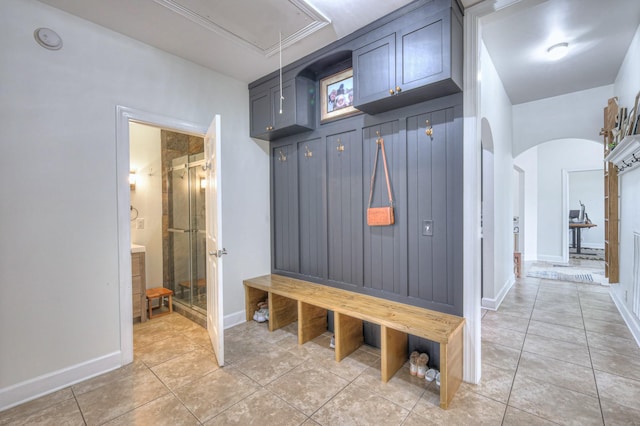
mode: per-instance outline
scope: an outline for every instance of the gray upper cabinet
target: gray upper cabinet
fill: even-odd
[[[255,87],[250,90],[250,136],[258,139],[271,140],[315,129],[315,99],[316,95],[315,82],[303,77],[299,76],[283,82],[282,87],[282,108],[280,108],[280,87],[278,79],[274,79]]]
[[[365,105],[389,96],[389,90],[395,86],[395,61],[396,55],[395,51],[396,43],[394,33],[354,51],[353,56],[354,82],[354,105],[359,108],[360,105]]]
[[[427,18],[412,22],[410,16],[404,17],[388,24],[390,33],[386,36],[353,51],[354,82],[354,106],[362,111],[373,114],[452,94],[460,91],[462,84],[462,26],[458,16],[451,7]]]

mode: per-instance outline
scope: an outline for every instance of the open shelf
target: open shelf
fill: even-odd
[[[605,162],[611,162],[618,168],[619,174],[634,167],[640,160],[640,134],[626,136],[614,149],[609,152],[604,159]]]

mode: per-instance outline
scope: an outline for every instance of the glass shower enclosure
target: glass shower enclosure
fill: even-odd
[[[205,201],[206,173],[203,169],[204,161],[204,154],[200,153],[177,158],[172,161],[168,179],[168,211],[169,253],[166,257],[167,267],[170,272],[170,287],[174,292],[174,302],[182,304],[201,313],[206,314],[206,233],[205,226],[206,208]]]

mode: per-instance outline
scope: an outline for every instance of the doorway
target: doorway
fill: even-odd
[[[582,169],[568,170],[564,169],[563,174],[563,193],[562,214],[564,223],[580,221],[581,222],[590,222],[593,226],[583,229],[578,233],[567,228],[563,229],[562,242],[562,255],[564,263],[569,263],[572,259],[593,260],[603,261],[604,257],[604,207],[603,203],[604,197],[603,169]],[[574,241],[574,235],[580,238],[581,251],[577,254],[577,241]],[[571,219],[570,216],[574,216],[577,212],[579,217]],[[584,212],[583,218],[579,216]]]
[[[202,167],[204,163],[204,138],[133,122],[129,125],[130,131],[130,169],[135,177],[135,185],[131,185],[131,204],[132,218],[131,235],[132,243],[145,251],[146,289],[163,287],[174,291],[174,310],[206,328],[206,205],[205,200],[206,172]]]
[[[217,178],[220,167],[220,156],[215,154],[219,151],[220,140],[220,116],[216,116],[209,126],[195,124],[117,105],[116,110],[116,150],[118,225],[118,250],[119,272],[118,276],[120,300],[120,344],[121,366],[133,362],[132,281],[131,244],[131,199],[129,179],[130,171],[130,143],[129,128],[131,121],[196,136],[204,139],[208,185],[205,191],[205,203],[208,207],[205,220],[207,229],[206,236],[207,268],[209,272],[206,276],[207,312],[207,330],[220,366],[224,365],[223,338],[223,329],[222,266],[220,256],[224,250],[218,250],[218,244],[222,244],[219,233],[221,229],[221,199]],[[215,262],[211,261],[215,255]]]

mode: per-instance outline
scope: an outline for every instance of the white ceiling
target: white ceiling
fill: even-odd
[[[406,0],[110,0],[39,0],[45,3],[186,59],[248,83],[279,68],[278,49],[281,32],[283,46],[283,65],[291,63],[411,2]],[[640,0],[512,0],[517,4],[502,9],[483,19],[483,39],[511,100],[515,104],[613,83],[617,72],[640,20]],[[570,54],[561,61],[551,62],[541,56],[547,48],[555,40],[570,42]],[[479,0],[461,0],[462,6],[469,7]]]
[[[503,9],[483,19],[483,39],[512,103],[517,104],[613,83],[640,21],[640,0],[524,0],[518,4]],[[569,42],[569,52],[565,58],[551,62],[546,56],[546,48],[561,42]]]
[[[346,1],[326,0],[133,0],[39,0],[45,3],[191,61],[246,82],[251,82],[279,68],[279,56],[272,51],[279,46],[279,32],[283,34],[283,65],[291,63],[409,3],[412,0],[350,0]],[[305,24],[313,24],[315,20],[316,25],[305,30]]]

